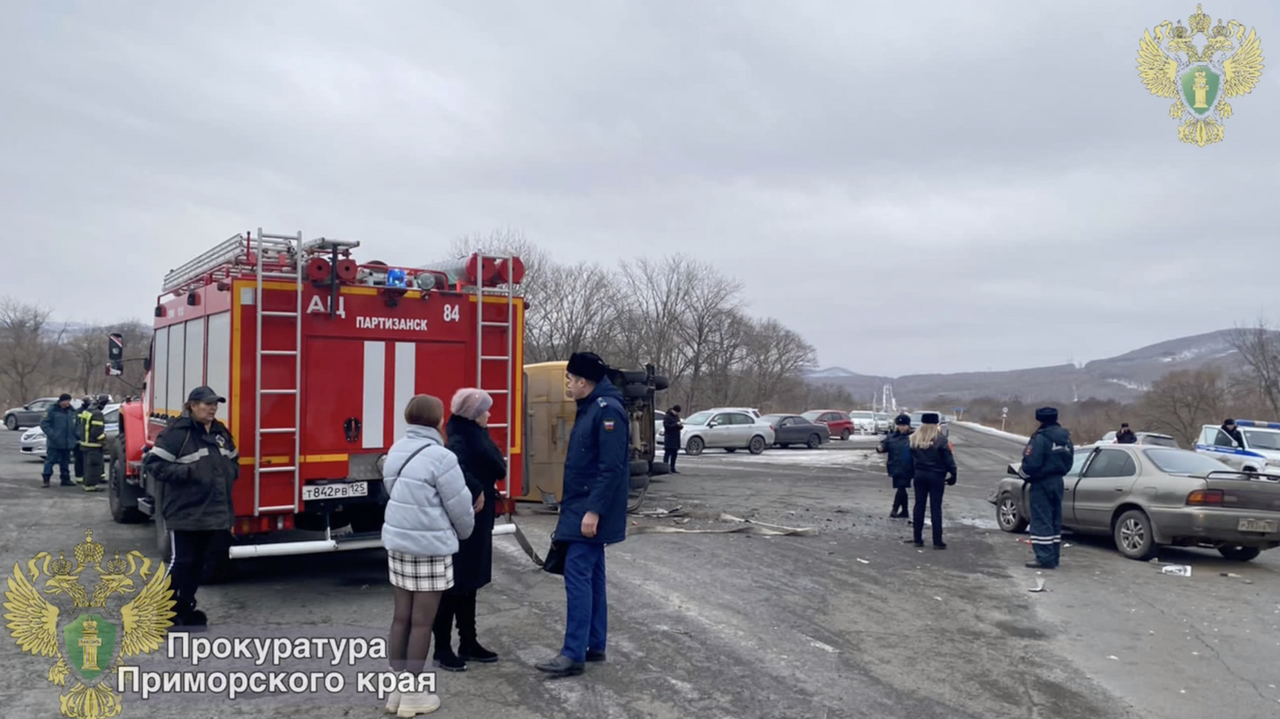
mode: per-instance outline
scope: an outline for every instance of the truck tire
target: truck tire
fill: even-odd
[[[110,451],[111,457],[108,474],[108,497],[110,511],[114,521],[123,524],[141,523],[147,516],[137,508],[137,500],[141,493],[139,488],[126,482],[124,451],[121,441],[113,440]]]
[[[701,454],[704,448],[704,441],[698,437],[692,437],[687,441],[685,451],[688,456],[697,456]]]

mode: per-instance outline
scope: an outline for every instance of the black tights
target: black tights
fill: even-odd
[[[393,586],[395,602],[389,641],[389,657],[392,669],[397,672],[421,673],[424,669],[430,648],[433,622],[441,600],[442,592],[413,592]]]

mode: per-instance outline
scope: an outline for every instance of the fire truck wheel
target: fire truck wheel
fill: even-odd
[[[749,450],[751,454],[758,455],[764,452],[767,446],[766,440],[763,436],[757,435],[750,440]]]
[[[116,523],[138,523],[146,519],[146,515],[137,509],[137,501],[141,492],[136,486],[128,484],[125,480],[125,469],[124,450],[118,439],[112,444],[110,451],[112,457],[109,470],[108,485],[108,498],[111,515]]]

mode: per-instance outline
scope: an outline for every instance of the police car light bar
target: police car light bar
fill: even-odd
[[[1235,420],[1235,424],[1240,427],[1251,427],[1273,429],[1280,430],[1280,422],[1272,422],[1253,420]]]

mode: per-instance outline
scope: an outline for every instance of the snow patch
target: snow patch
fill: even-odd
[[[1105,381],[1117,384],[1136,391],[1146,392],[1150,389],[1149,385],[1129,380],[1110,378]]]
[[[998,436],[1024,443],[1029,441],[1030,437],[1015,434],[992,428],[977,423],[964,421],[958,421],[954,424],[961,426],[991,435]]]
[[[760,455],[752,455],[742,450],[733,454],[725,453],[718,456],[714,454],[707,458],[714,461],[743,462],[821,467],[863,465],[883,462],[884,458],[873,450],[801,449],[784,449],[776,448],[768,450]],[[703,457],[695,457],[684,461],[697,461]],[[706,450],[711,453],[717,450]]]

